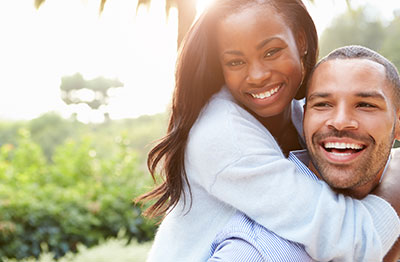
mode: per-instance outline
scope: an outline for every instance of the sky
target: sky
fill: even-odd
[[[0,0],[0,101],[0,119],[10,120],[33,119],[46,112],[54,111],[68,118],[73,112],[78,112],[78,119],[84,122],[98,122],[103,120],[103,111],[94,112],[84,105],[76,106],[66,106],[60,96],[61,77],[81,73],[88,80],[101,76],[118,79],[124,83],[124,87],[116,90],[112,94],[107,111],[113,119],[132,118],[147,114],[154,114],[165,111],[170,101],[174,84],[174,74],[176,54],[177,20],[177,10],[172,10],[168,20],[164,11],[165,0],[153,0],[149,10],[142,6],[135,17],[137,0],[108,0],[103,13],[99,17],[98,10],[100,0],[48,0],[37,10],[33,7],[34,0]],[[316,0],[314,5],[306,3],[320,34],[330,23],[333,17],[346,11],[345,0]],[[372,10],[378,16],[390,19],[394,10],[400,7],[400,0],[352,0],[352,6],[356,7],[367,2],[373,6]],[[201,12],[210,0],[198,0],[198,11]]]

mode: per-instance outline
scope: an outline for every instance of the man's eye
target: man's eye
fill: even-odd
[[[330,104],[325,102],[321,102],[317,103],[313,104],[313,106],[311,107],[318,108],[323,108],[330,107]]]
[[[362,103],[358,103],[357,106],[357,107],[368,108],[376,108],[376,106],[372,104],[364,102],[360,102]]]
[[[264,57],[267,58],[271,57],[277,53],[281,50],[283,49],[281,48],[275,48],[271,49],[265,52]]]

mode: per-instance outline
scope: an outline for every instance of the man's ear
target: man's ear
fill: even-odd
[[[396,112],[396,121],[395,125],[396,123],[395,128],[395,139],[399,140],[400,142],[400,107]]]
[[[307,104],[307,100],[306,102],[303,106],[303,119],[302,123],[303,127],[303,132],[302,133],[304,139],[305,137],[304,126],[305,112],[306,114]]]

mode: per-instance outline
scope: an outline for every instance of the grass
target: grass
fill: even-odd
[[[95,247],[87,248],[82,245],[78,247],[79,252],[75,254],[69,253],[65,256],[56,261],[51,253],[45,252],[38,258],[40,259],[30,258],[22,260],[7,259],[3,259],[4,262],[145,262],[148,253],[152,243],[150,242],[142,244],[137,243],[132,241],[129,245],[126,245],[126,240],[122,239],[110,239]]]

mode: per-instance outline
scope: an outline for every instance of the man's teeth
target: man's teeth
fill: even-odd
[[[263,99],[271,96],[277,92],[280,88],[280,86],[277,87],[263,93],[255,94],[251,94],[254,98]]]
[[[350,153],[341,153],[331,152],[331,154],[338,156],[348,156],[352,154]]]
[[[326,142],[324,146],[325,148],[334,149],[351,149],[358,150],[363,148],[363,146],[359,144],[349,143],[330,142],[329,142],[327,144]]]

